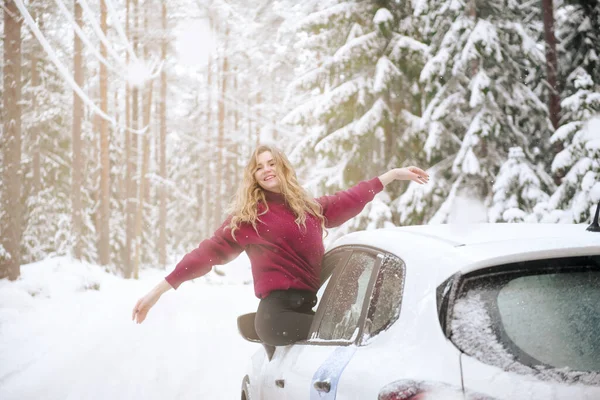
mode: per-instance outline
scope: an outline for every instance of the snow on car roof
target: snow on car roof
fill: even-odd
[[[486,224],[461,224],[427,225],[399,227],[357,232],[345,236],[335,241],[334,246],[353,244],[359,244],[376,247],[393,253],[404,259],[423,265],[434,265],[441,278],[459,270],[465,272],[492,265],[535,259],[594,254],[600,255],[600,233],[586,232],[587,224],[560,224],[488,223]]]
[[[515,223],[490,223],[486,224],[447,224],[412,226],[393,228],[391,229],[411,232],[416,234],[423,235],[457,245],[468,245],[502,241],[538,238],[556,238],[589,237],[591,233],[586,231],[587,225],[581,224],[537,224]]]

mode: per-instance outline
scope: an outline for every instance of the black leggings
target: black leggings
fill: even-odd
[[[307,339],[310,328],[314,315],[312,308],[317,304],[317,298],[315,293],[309,291],[289,289],[291,290],[280,290],[271,292],[268,296],[260,301],[255,319],[255,329],[260,339],[265,343],[274,346],[283,346],[291,344],[295,342]]]

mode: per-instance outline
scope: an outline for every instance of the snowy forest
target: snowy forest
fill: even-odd
[[[63,254],[95,264],[126,278],[137,278],[141,266],[165,267],[175,262],[215,230],[224,219],[250,153],[258,143],[275,144],[287,153],[304,185],[315,196],[342,190],[394,167],[417,165],[429,171],[429,185],[391,185],[356,218],[329,235],[328,241],[346,232],[396,225],[461,222],[457,210],[475,222],[589,223],[600,198],[600,4],[599,0],[275,0],[2,0],[0,166],[0,278],[17,279],[21,265]]]

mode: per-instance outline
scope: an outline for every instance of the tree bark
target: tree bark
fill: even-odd
[[[557,78],[558,67],[557,66],[556,40],[554,30],[553,0],[542,0],[544,30],[544,34],[546,45],[546,65],[548,82],[551,88],[549,99],[549,105],[550,119],[555,129],[558,128],[560,120],[560,103],[559,90]]]
[[[139,278],[139,267],[141,256],[141,251],[143,244],[143,237],[142,226],[144,206],[144,196],[146,184],[146,174],[147,174],[150,155],[150,129],[149,127],[152,101],[152,95],[153,81],[151,80],[148,85],[148,87],[144,113],[144,119],[143,124],[148,128],[144,134],[142,140],[143,144],[142,155],[142,160],[139,183],[138,198],[138,204],[135,221],[136,235],[136,247],[133,276],[135,280]]]
[[[150,202],[151,182],[146,180],[143,196],[144,202]],[[146,38],[143,42],[143,54],[144,60],[149,60],[149,53],[150,41]],[[144,10],[143,27],[143,32],[149,32],[148,25],[148,17],[149,9],[146,5],[143,9]],[[142,109],[151,110],[151,106],[144,105],[144,99],[141,99]],[[148,122],[143,125],[144,127],[149,127],[151,119],[148,119]],[[148,162],[148,167],[145,173],[148,173],[150,169],[150,165]],[[143,115],[141,119],[145,120],[145,115]],[[152,137],[148,137],[148,141],[150,141]],[[152,131],[148,128],[148,132]]]
[[[223,156],[224,148],[224,133],[226,120],[225,117],[225,98],[227,90],[228,61],[227,52],[229,32],[229,27],[227,27],[225,34],[225,43],[223,52],[224,54],[221,75],[221,93],[218,105],[218,117],[219,121],[218,138],[216,150],[218,155],[216,168],[217,172],[215,196],[215,204],[216,206],[215,215],[218,220],[223,220],[223,206],[223,178],[224,162]]]
[[[108,265],[110,262],[110,165],[109,151],[110,141],[108,129],[108,122],[103,117],[100,122],[100,162],[101,166],[100,189],[100,215],[101,215],[99,236],[99,261],[100,265]],[[100,105],[101,109],[104,113],[108,113],[108,100],[107,95],[108,87],[106,66],[100,63]],[[100,4],[101,14],[101,28],[103,33],[107,34],[107,13],[105,1],[101,0]],[[106,58],[107,54],[107,48],[102,43],[101,48],[101,55]]]
[[[241,176],[242,172],[240,166],[240,156],[239,158],[240,150],[239,141],[240,140],[236,139],[233,149],[234,149],[234,156],[233,160],[234,166],[234,193],[236,192],[241,180]],[[240,114],[237,106],[234,111],[234,131],[237,138],[240,133],[239,130],[239,118]],[[236,99],[240,99],[238,88],[238,69],[236,69],[236,73],[233,78],[234,80],[234,95]]]
[[[211,199],[212,181],[213,181],[211,171],[212,158],[208,151],[206,153],[207,159],[204,170],[204,191],[203,202],[199,206],[203,208],[204,222],[204,231],[207,236],[212,232],[213,224],[212,212],[211,208],[212,202],[208,201]],[[206,148],[211,149],[212,133],[212,55],[209,55],[207,70],[207,108],[206,140]],[[212,20],[210,20],[210,27],[212,33]]]
[[[34,124],[30,129],[30,135],[33,139],[32,164],[32,172],[33,178],[32,183],[33,189],[31,195],[37,195],[41,189],[41,173],[40,144],[40,133],[37,125]],[[40,85],[38,62],[38,51],[42,51],[41,47],[36,43],[35,47],[36,51],[31,51],[31,77],[32,109],[34,112],[37,108],[37,92],[41,89],[37,87]],[[37,21],[39,29],[43,30],[41,16]]]
[[[1,189],[2,199],[1,207],[0,242],[6,253],[0,252],[0,278],[18,279],[20,273],[20,245],[22,233],[21,218],[21,203],[20,199],[21,189],[21,111],[20,107],[21,93],[21,19],[11,17],[18,16],[19,12],[13,0],[4,0],[4,45],[3,108],[2,112],[3,128],[3,133],[0,137],[3,154],[2,185]]]
[[[83,170],[82,147],[81,134],[84,109],[82,99],[73,91],[73,114],[72,137],[72,180],[71,184],[72,210],[72,232],[74,239],[74,256],[77,260],[82,258],[82,219],[81,212],[82,208],[81,193],[81,189],[83,186]],[[81,39],[74,33],[74,80],[79,87],[83,87],[84,81],[82,52],[83,48]],[[74,7],[75,21],[79,27],[83,27],[82,8],[78,0],[74,0]]]
[[[133,179],[132,162],[132,134],[129,129],[125,129],[125,161],[126,165],[125,178],[125,248],[123,260],[124,264],[123,272],[126,277],[130,275],[132,243],[131,230],[130,203],[132,196],[132,183]],[[131,114],[131,91],[129,82],[125,82],[125,127],[132,127]],[[126,13],[125,22],[126,36],[129,41],[131,36],[130,31],[130,0],[126,0]],[[129,65],[130,61],[130,54],[126,51],[126,64]]]
[[[129,187],[128,192],[126,218],[127,229],[126,238],[127,246],[132,252],[136,240],[135,229],[136,203],[137,183],[136,178],[138,158],[139,154],[138,147],[138,134],[130,134],[130,151],[128,161],[128,173],[129,177],[128,182]],[[139,129],[139,113],[138,90],[136,86],[131,87],[131,121],[130,125],[133,130]],[[137,54],[138,42],[138,0],[133,0],[132,6],[133,22],[132,44],[134,52]],[[125,278],[131,278],[134,267],[130,262],[125,268]]]
[[[164,267],[167,261],[167,234],[166,230],[167,210],[167,202],[166,189],[164,183],[167,179],[166,154],[166,136],[167,132],[166,119],[167,76],[164,67],[162,68],[160,82],[160,133],[159,150],[159,166],[160,174],[163,183],[160,185],[159,231],[158,252],[159,250],[159,263]],[[166,0],[162,0],[162,27],[163,33],[161,51],[161,59],[166,62],[167,52],[167,5]]]

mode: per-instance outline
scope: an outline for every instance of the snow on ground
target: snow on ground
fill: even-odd
[[[57,258],[22,266],[20,279],[16,281],[0,280],[0,399],[214,399],[239,398],[241,382],[250,356],[262,347],[242,339],[237,330],[236,319],[238,315],[255,311],[258,301],[254,296],[247,258],[242,257],[221,269],[228,274],[224,278],[214,275],[185,283],[176,291],[168,291],[153,308],[143,324],[138,325],[131,321],[131,311],[136,301],[164,277],[166,272],[154,269],[142,270],[140,280],[125,280],[104,272],[101,267],[83,264],[67,258]]]

